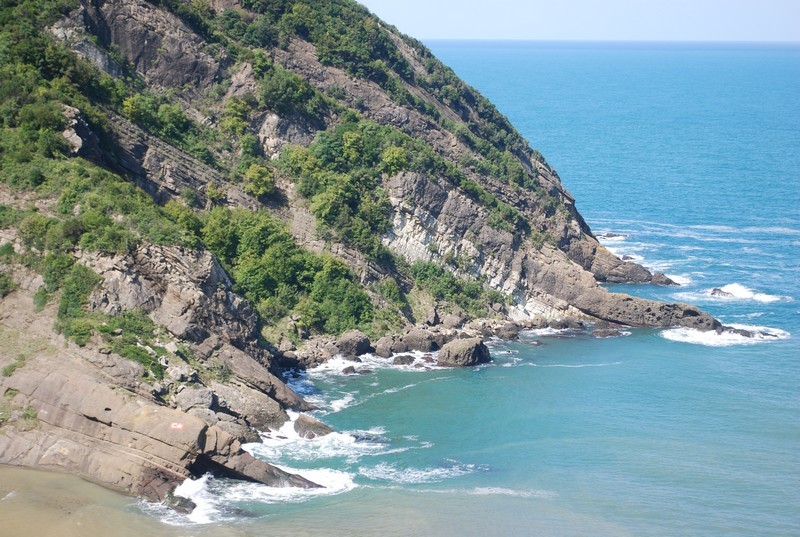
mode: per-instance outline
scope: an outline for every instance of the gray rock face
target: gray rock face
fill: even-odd
[[[468,339],[457,339],[452,341],[444,346],[439,353],[438,360],[438,365],[449,367],[470,367],[491,361],[489,350],[480,338],[470,338]]]
[[[3,440],[0,444],[0,461],[5,464],[34,467],[75,473],[87,479],[121,491],[159,500],[187,477],[200,475],[207,470],[223,475],[280,486],[287,485],[313,487],[318,486],[298,476],[282,471],[254,458],[242,450],[238,439],[192,415],[149,402],[126,391],[99,384],[95,375],[85,363],[65,355],[62,360],[30,363],[10,377],[2,379],[0,387],[4,393],[14,389],[14,404],[36,409],[38,426],[30,430],[18,430],[11,426],[3,426]]]
[[[213,48],[206,44],[179,18],[167,11],[141,0],[110,0],[105,2],[84,4],[84,20],[91,33],[97,36],[104,46],[113,45],[149,83],[166,88],[182,88],[186,86],[200,88],[208,86],[218,77],[221,65],[211,54]]]

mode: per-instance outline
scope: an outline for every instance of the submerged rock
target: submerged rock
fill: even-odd
[[[394,357],[392,361],[393,365],[410,365],[414,363],[415,359],[414,355],[403,354],[405,355],[399,355]]]
[[[719,288],[713,288],[710,293],[711,296],[729,298],[734,297],[734,295]]]

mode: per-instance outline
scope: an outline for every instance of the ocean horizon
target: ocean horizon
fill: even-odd
[[[278,489],[208,477],[184,483],[179,490],[199,505],[192,515],[179,515],[160,505],[81,489],[92,501],[38,503],[60,509],[48,530],[66,532],[115,522],[107,535],[200,536],[204,535],[481,536],[800,536],[800,529],[800,191],[800,43],[746,43],[471,41],[424,41],[458,75],[489,98],[557,172],[585,219],[606,249],[670,276],[680,286],[612,285],[608,289],[659,300],[695,304],[731,326],[763,332],[758,338],[678,328],[625,330],[620,337],[596,338],[581,330],[524,331],[519,341],[489,341],[493,363],[460,371],[418,364],[400,367],[378,357],[366,357],[362,366],[372,373],[348,377],[339,359],[287,378],[293,388],[320,408],[314,415],[340,432],[312,440],[299,438],[290,427],[264,433],[264,443],[247,446],[254,455],[327,486],[321,491]],[[75,485],[49,477],[0,499],[0,520],[35,504],[37,486],[68,495]]]

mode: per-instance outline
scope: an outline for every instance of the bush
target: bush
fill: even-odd
[[[17,288],[16,283],[12,280],[10,276],[3,271],[0,271],[0,298],[5,298],[9,294]]]
[[[274,193],[275,187],[274,177],[270,169],[264,166],[257,164],[251,164],[245,173],[245,179],[244,190],[251,195],[258,197],[268,196]]]

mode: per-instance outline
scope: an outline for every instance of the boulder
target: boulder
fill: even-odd
[[[392,360],[393,365],[410,365],[414,363],[415,357],[411,355],[406,354],[400,355],[394,357],[393,362]]]
[[[397,345],[398,341],[395,336],[390,335],[382,337],[376,342],[375,347],[375,354],[381,357],[385,358],[389,358],[395,353],[395,349]]]
[[[663,273],[661,272],[654,272],[650,283],[654,285],[669,286],[674,286],[678,284]]]
[[[621,325],[602,320],[598,320],[594,325],[592,332],[593,337],[598,338],[602,338],[619,337],[623,335],[622,329],[626,327]]]
[[[338,352],[346,357],[357,357],[373,351],[368,337],[362,332],[358,330],[352,330],[344,333],[336,342],[335,345]]]
[[[470,338],[468,339],[457,339],[452,341],[444,346],[439,353],[438,360],[438,365],[450,367],[469,367],[488,362],[491,360],[489,350],[480,338]]]
[[[204,409],[210,409],[216,402],[216,396],[209,388],[203,387],[188,387],[179,391],[175,396],[175,401],[179,408],[184,411],[188,411],[195,408]]]
[[[440,324],[440,319],[437,311],[435,307],[431,307],[426,315],[424,322],[427,326],[435,326]]]
[[[503,340],[509,340],[507,341],[516,340],[519,338],[519,334],[521,330],[521,326],[514,322],[506,322],[495,328],[494,333],[495,336]]]
[[[713,288],[710,293],[711,296],[729,298],[733,297],[734,295],[719,288]]]
[[[466,319],[463,315],[459,314],[450,313],[445,316],[442,322],[445,328],[450,329],[457,329],[462,327],[466,321]]]
[[[294,424],[294,429],[300,437],[310,439],[327,435],[335,431],[334,429],[314,418],[306,414],[300,414]]]
[[[429,352],[439,349],[431,332],[427,330],[419,328],[413,328],[403,335],[402,341],[403,345],[395,346],[394,351],[397,352],[404,352],[411,350],[425,352]],[[402,346],[406,348],[401,349]]]

